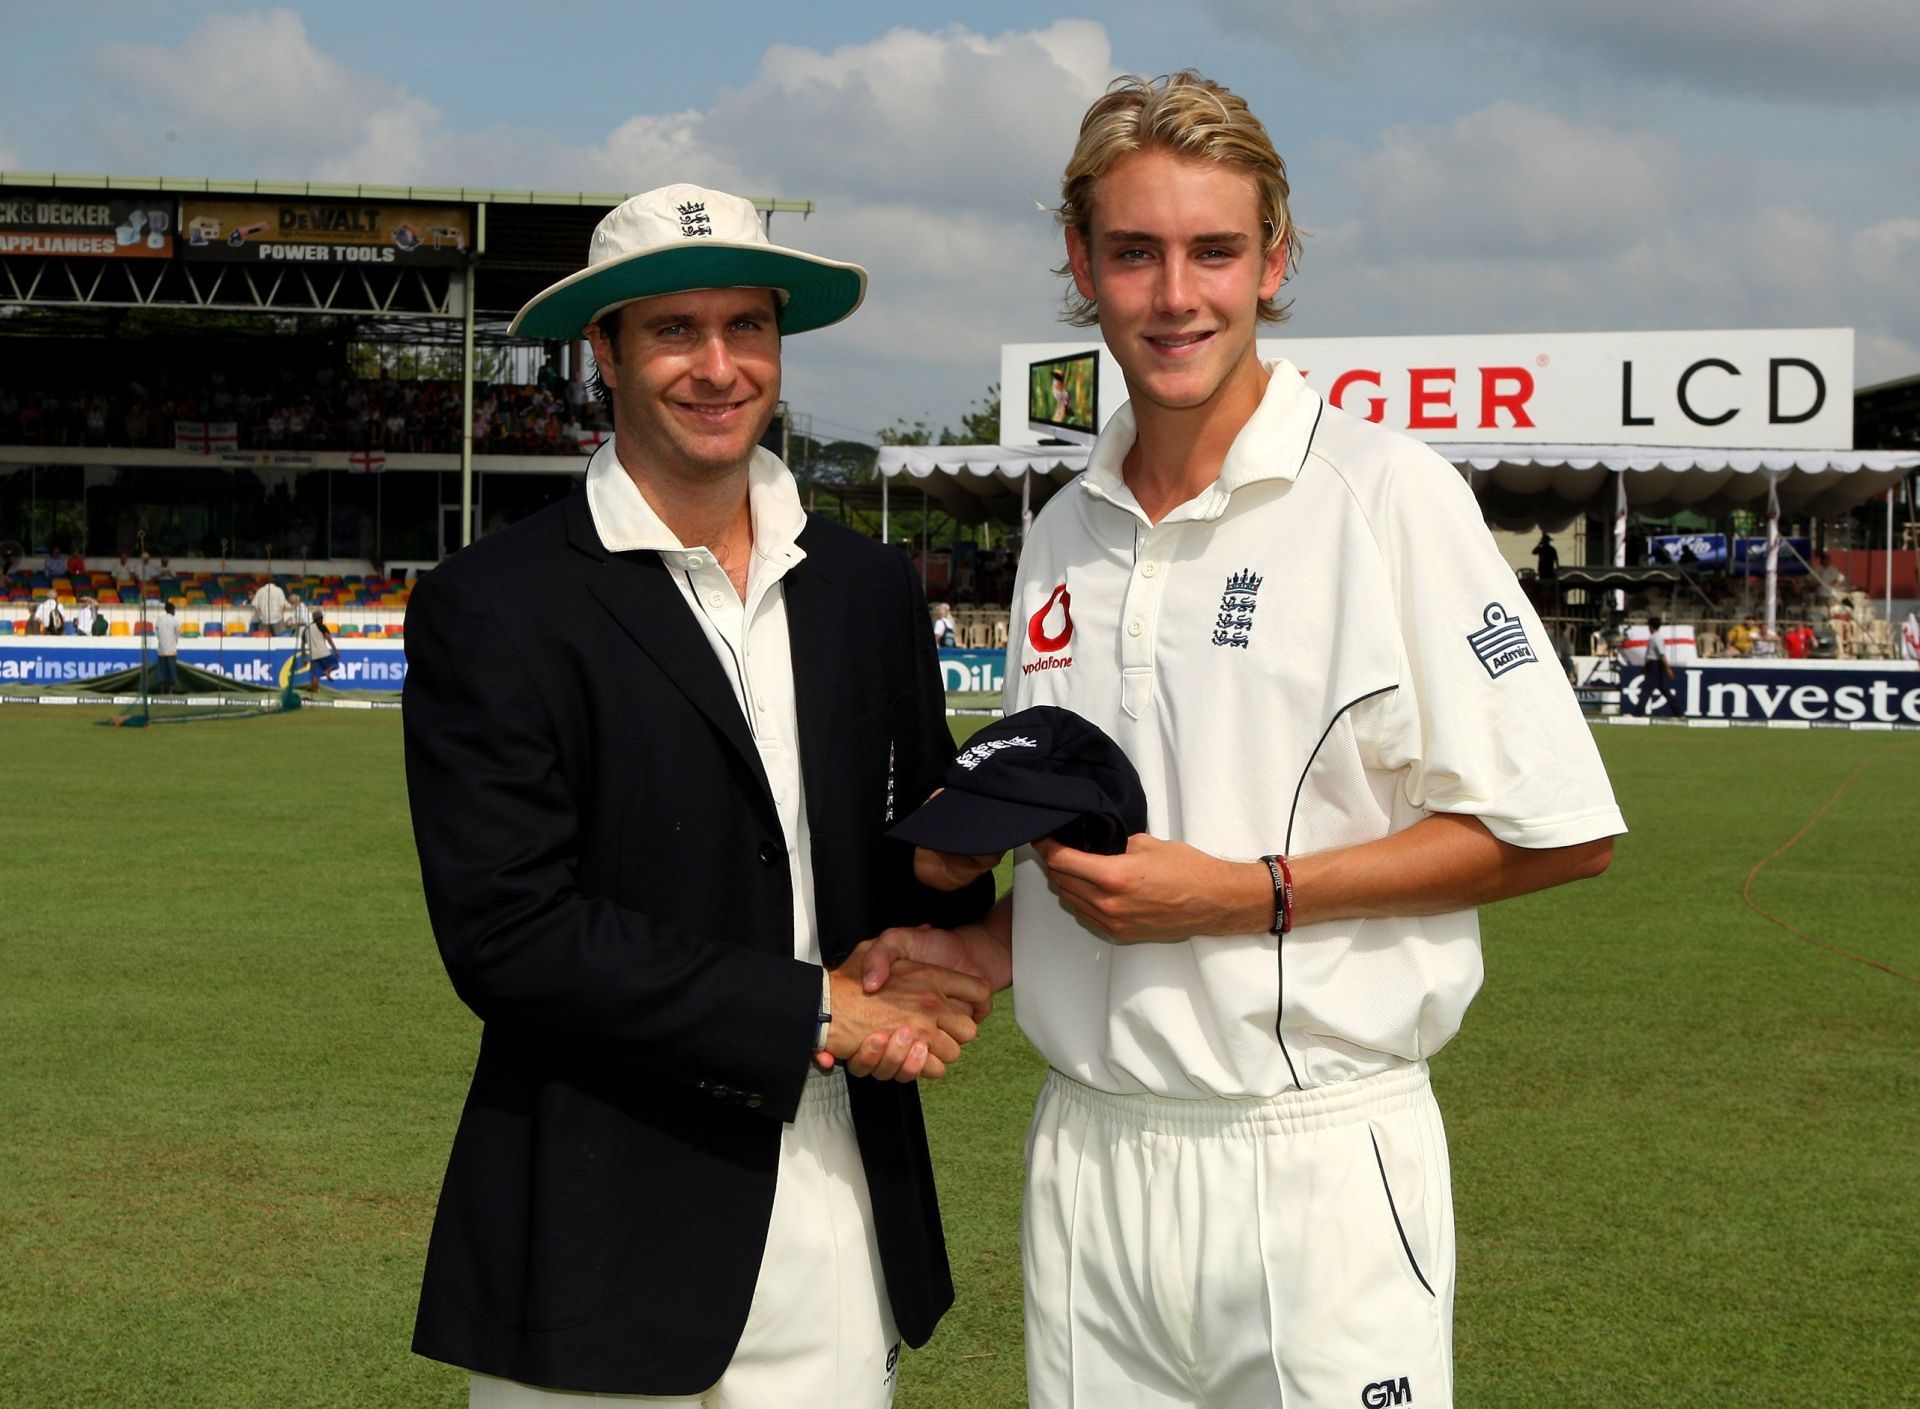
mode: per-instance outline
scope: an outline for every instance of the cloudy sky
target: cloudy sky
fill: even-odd
[[[1920,31],[1909,0],[1589,0],[1198,0],[1186,6],[1131,0],[1096,5],[738,0],[728,6],[568,0],[302,4],[252,8],[174,0],[0,0],[8,79],[0,88],[0,169],[637,192],[676,179],[817,202],[811,219],[776,218],[776,238],[870,266],[873,292],[855,320],[788,347],[787,397],[824,432],[864,438],[898,418],[951,424],[997,373],[999,343],[1058,338],[1058,237],[1046,215],[1080,112],[1115,74],[1195,67],[1245,94],[1287,158],[1309,250],[1292,288],[1299,335],[1852,325],[1861,384],[1920,372]]]

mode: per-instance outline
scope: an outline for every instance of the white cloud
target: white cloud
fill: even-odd
[[[1920,312],[1909,271],[1920,254],[1920,219],[1898,217],[1853,230],[1832,215],[1790,201],[1799,184],[1779,170],[1741,171],[1636,128],[1576,124],[1545,112],[1498,104],[1442,125],[1392,128],[1369,150],[1341,154],[1339,185],[1319,195],[1338,212],[1313,241],[1295,291],[1300,333],[1396,333],[1709,327],[1856,326],[1860,379],[1881,379],[1914,371]]]
[[[931,32],[897,28],[870,41],[824,50],[782,44],[769,49],[747,84],[719,92],[705,108],[636,114],[589,141],[526,128],[453,129],[431,102],[390,81],[353,70],[317,47],[293,9],[212,16],[173,46],[108,46],[96,64],[129,115],[100,129],[119,169],[222,176],[620,192],[688,179],[746,194],[814,199],[811,218],[776,217],[775,238],[870,266],[870,299],[848,328],[809,336],[789,354],[789,388],[810,395],[818,415],[871,432],[898,417],[953,421],[993,374],[1000,340],[1047,335],[1056,328],[1058,236],[1036,203],[1051,202],[1081,112],[1114,73],[1105,27],[1080,19],[987,36],[958,25]]]
[[[1685,163],[1675,143],[1657,132],[1582,127],[1552,112],[1501,102],[1442,125],[1401,126],[1385,131],[1375,149],[1340,162],[1342,184],[1355,194],[1373,246],[1383,250],[1521,258],[1587,256],[1616,248],[1681,196]]]
[[[1470,34],[1476,43],[1509,44],[1602,62],[1613,74],[1631,81],[1653,80],[1772,99],[1786,96],[1835,105],[1912,101],[1912,74],[1920,62],[1920,24],[1915,23],[1911,0],[1831,0],[1819,6],[1734,0],[1610,0],[1606,3],[1544,3],[1538,0],[1323,0],[1311,5],[1276,5],[1270,0],[1208,0],[1211,13],[1228,31],[1254,33],[1325,63],[1346,64],[1368,47],[1399,39],[1441,43]]]
[[[175,46],[111,44],[98,53],[94,65],[118,101],[94,106],[89,116],[117,160],[139,169],[174,175],[176,150],[190,150],[199,169],[222,175],[377,183],[419,181],[440,113],[431,103],[394,84],[353,71],[315,47],[297,10],[275,9],[212,15]]]

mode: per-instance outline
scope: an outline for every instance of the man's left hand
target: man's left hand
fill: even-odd
[[[1047,870],[1050,888],[1086,922],[1116,943],[1179,942],[1203,935],[1241,934],[1269,929],[1273,917],[1270,875],[1260,862],[1229,862],[1185,843],[1162,840],[1145,833],[1135,833],[1121,855],[1104,855],[1077,850],[1050,839],[1035,843],[1035,849]]]

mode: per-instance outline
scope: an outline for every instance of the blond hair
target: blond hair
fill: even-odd
[[[1077,230],[1083,239],[1090,239],[1093,206],[1099,182],[1124,157],[1140,151],[1164,151],[1178,156],[1239,166],[1253,178],[1266,229],[1265,254],[1284,246],[1290,277],[1301,256],[1301,237],[1292,221],[1288,203],[1289,187],[1284,164],[1262,124],[1239,95],[1189,69],[1151,79],[1130,75],[1117,78],[1084,115],[1077,143],[1062,178],[1061,203],[1054,213],[1062,227]],[[1055,271],[1068,279],[1063,320],[1081,328],[1097,323],[1097,308],[1073,286],[1070,264]],[[1279,323],[1286,319],[1289,305],[1262,298],[1256,314],[1261,322]]]

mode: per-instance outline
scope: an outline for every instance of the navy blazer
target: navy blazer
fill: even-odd
[[[667,1395],[697,1394],[721,1378],[745,1324],[770,1219],[782,1123],[793,1118],[810,1067],[820,970],[792,958],[792,893],[774,801],[734,692],[657,552],[609,553],[596,534],[584,494],[577,494],[452,556],[415,585],[408,616],[404,722],[410,803],[431,925],[456,992],[484,1022],[477,1063],[435,1216],[414,1341],[416,1352],[501,1377],[553,1388]],[[973,919],[991,903],[990,883],[945,896],[913,881],[910,848],[882,836],[887,824],[936,788],[953,750],[929,619],[916,578],[898,552],[823,520],[810,518],[798,541],[807,556],[784,576],[820,943],[829,966],[887,925]],[[911,1084],[849,1081],[893,1316],[908,1344],[922,1344],[953,1297],[917,1091]]]

